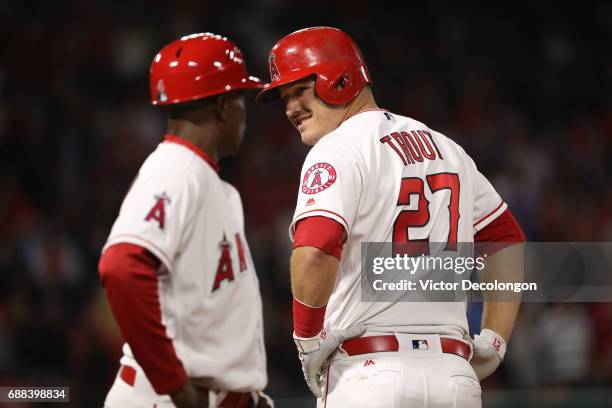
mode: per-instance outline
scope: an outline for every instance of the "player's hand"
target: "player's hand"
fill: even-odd
[[[483,329],[480,334],[476,334],[471,342],[473,346],[473,356],[470,362],[476,374],[479,381],[482,381],[494,372],[502,362],[506,351],[506,343],[502,337],[497,333],[489,329]]]
[[[208,396],[207,392],[200,391],[189,379],[188,381],[181,389],[170,395],[173,403],[177,408],[208,408]]]
[[[356,326],[343,330],[336,331],[323,329],[317,336],[309,338],[301,338],[294,335],[294,340],[298,349],[303,372],[307,384],[313,394],[318,398],[322,397],[322,393],[320,383],[322,374],[321,369],[330,354],[334,352],[340,344],[349,339],[363,335],[367,329],[363,326]]]

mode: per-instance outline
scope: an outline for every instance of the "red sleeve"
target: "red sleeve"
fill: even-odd
[[[172,341],[166,334],[166,329],[161,320],[161,312],[158,294],[158,279],[156,271],[160,261],[148,251],[140,246],[126,243],[119,243],[108,248],[103,254],[99,263],[99,274],[114,315],[123,336],[132,349],[134,356],[144,371],[157,394],[170,394],[181,388],[187,381],[187,374],[174,349]]]
[[[507,209],[493,221],[481,230],[473,237],[476,245],[476,252],[479,254],[486,254],[490,255],[512,244],[526,241],[526,237],[521,228],[509,209]]]
[[[332,219],[321,216],[313,216],[302,219],[296,224],[296,228],[294,236],[293,248],[304,246],[308,246],[315,247],[320,249],[329,255],[333,256],[340,260],[343,245],[344,227],[339,223]]]

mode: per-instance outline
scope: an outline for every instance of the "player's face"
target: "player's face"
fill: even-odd
[[[227,130],[226,134],[221,138],[220,145],[220,153],[222,156],[234,154],[238,152],[242,144],[246,128],[246,120],[245,99],[244,92],[228,94]]]
[[[336,106],[328,105],[316,96],[315,91],[315,79],[308,78],[279,87],[279,94],[284,101],[286,106],[286,114],[288,118],[300,132],[302,141],[305,145],[314,145],[324,136],[337,128],[343,121],[345,114],[345,106]]]

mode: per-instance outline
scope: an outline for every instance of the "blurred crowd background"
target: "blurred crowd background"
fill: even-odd
[[[209,31],[229,36],[243,49],[251,72],[267,80],[267,52],[284,34],[311,25],[330,25],[344,29],[360,43],[374,81],[374,92],[380,107],[420,120],[462,144],[508,203],[531,241],[612,241],[612,3],[586,2],[577,7],[555,3],[458,6],[452,1],[396,5],[363,0],[290,2],[279,0],[239,1],[29,1],[5,0],[0,5],[0,385],[69,385],[73,406],[100,406],[117,370],[122,340],[110,313],[97,275],[97,260],[124,195],[140,164],[162,139],[165,116],[148,103],[148,67],[155,53],[165,44],[185,34]],[[301,164],[307,152],[278,104],[262,107],[249,103],[247,139],[239,156],[221,162],[221,175],[241,191],[246,213],[247,237],[255,259],[263,293],[269,368],[269,393],[278,398],[308,395],[293,345],[288,260],[290,249],[287,230],[294,208]],[[482,385],[485,390],[502,390],[612,388],[612,304],[539,304],[523,306],[506,365]],[[470,307],[471,331],[478,330],[478,307]]]

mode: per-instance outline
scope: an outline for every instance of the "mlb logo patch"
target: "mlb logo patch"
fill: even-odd
[[[424,350],[430,349],[429,348],[428,341],[426,340],[412,340],[412,345],[413,349]]]

